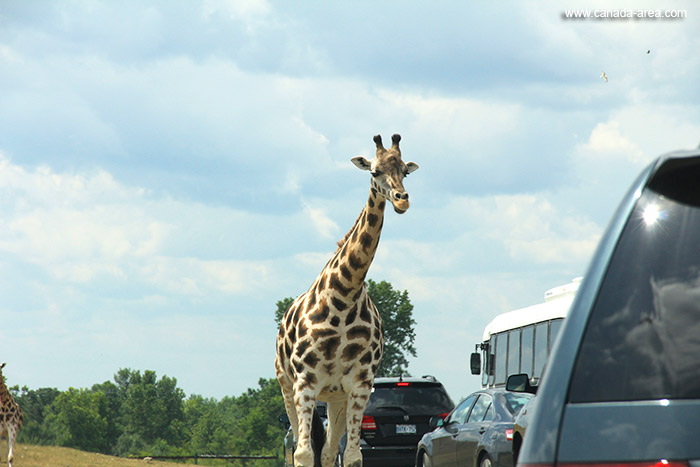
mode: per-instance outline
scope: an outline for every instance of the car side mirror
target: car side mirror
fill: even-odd
[[[536,394],[538,387],[536,386],[532,386],[528,375],[524,373],[509,376],[506,383],[506,390],[513,392],[521,392],[533,394]]]
[[[479,375],[481,371],[481,357],[480,353],[476,352],[475,352],[471,354],[470,364],[471,370],[471,374],[474,375]]]
[[[291,425],[289,418],[287,414],[288,413],[284,413],[279,416],[279,422],[283,424],[286,428],[289,428]]]
[[[430,428],[433,429],[438,428],[444,426],[444,419],[440,416],[435,416],[430,418],[429,423]]]
[[[327,405],[323,404],[318,404],[316,408],[319,417],[323,418],[327,418]]]

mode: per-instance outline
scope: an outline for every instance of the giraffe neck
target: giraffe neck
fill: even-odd
[[[327,286],[340,292],[340,295],[350,300],[356,300],[357,293],[363,289],[366,276],[377,249],[384,220],[385,199],[373,184],[370,190],[368,201],[358,217],[354,225],[339,244],[337,250],[326,266],[322,274],[330,279]]]

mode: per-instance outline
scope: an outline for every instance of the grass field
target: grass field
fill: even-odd
[[[16,445],[15,447],[13,467],[101,467],[105,466],[114,467],[136,467],[140,466],[149,467],[172,467],[179,464],[163,462],[127,459],[86,452],[67,448],[46,446]],[[0,445],[0,465],[7,465],[7,449],[4,440]]]

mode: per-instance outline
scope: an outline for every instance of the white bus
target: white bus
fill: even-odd
[[[543,303],[499,314],[486,326],[481,343],[476,345],[476,352],[471,355],[471,373],[477,375],[482,374],[482,387],[505,387],[508,376],[526,372],[535,385],[539,379],[556,337],[573,301],[582,279],[578,277],[569,283],[546,291]]]

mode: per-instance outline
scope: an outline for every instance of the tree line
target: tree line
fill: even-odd
[[[9,388],[24,413],[24,427],[19,431],[18,442],[30,444],[63,446],[88,451],[120,456],[219,454],[246,455],[276,455],[281,459],[281,448],[286,429],[277,419],[285,411],[277,379],[260,379],[257,387],[237,397],[225,397],[220,400],[194,395],[186,397],[182,389],[178,388],[176,379],[166,376],[158,378],[156,372],[121,369],[114,376],[114,380],[94,385],[88,389],[69,389],[63,392],[53,388],[30,389],[16,386]]]
[[[118,370],[112,381],[94,384],[91,388],[60,390],[53,388],[32,389],[16,386],[9,388],[24,413],[24,426],[19,432],[18,443],[61,446],[119,456],[180,456],[198,454],[259,455],[277,455],[279,465],[283,465],[282,447],[287,428],[279,422],[279,417],[285,410],[279,385],[275,378],[260,378],[256,387],[237,397],[225,397],[220,400],[194,395],[187,397],[174,378],[166,376],[158,378],[154,370],[141,371],[126,368]],[[415,356],[413,308],[406,291],[398,292],[386,280],[379,283],[368,280],[368,292],[382,316],[385,338],[385,349],[378,376],[407,375],[407,354]],[[275,321],[279,324],[293,298],[286,298],[277,302]]]

